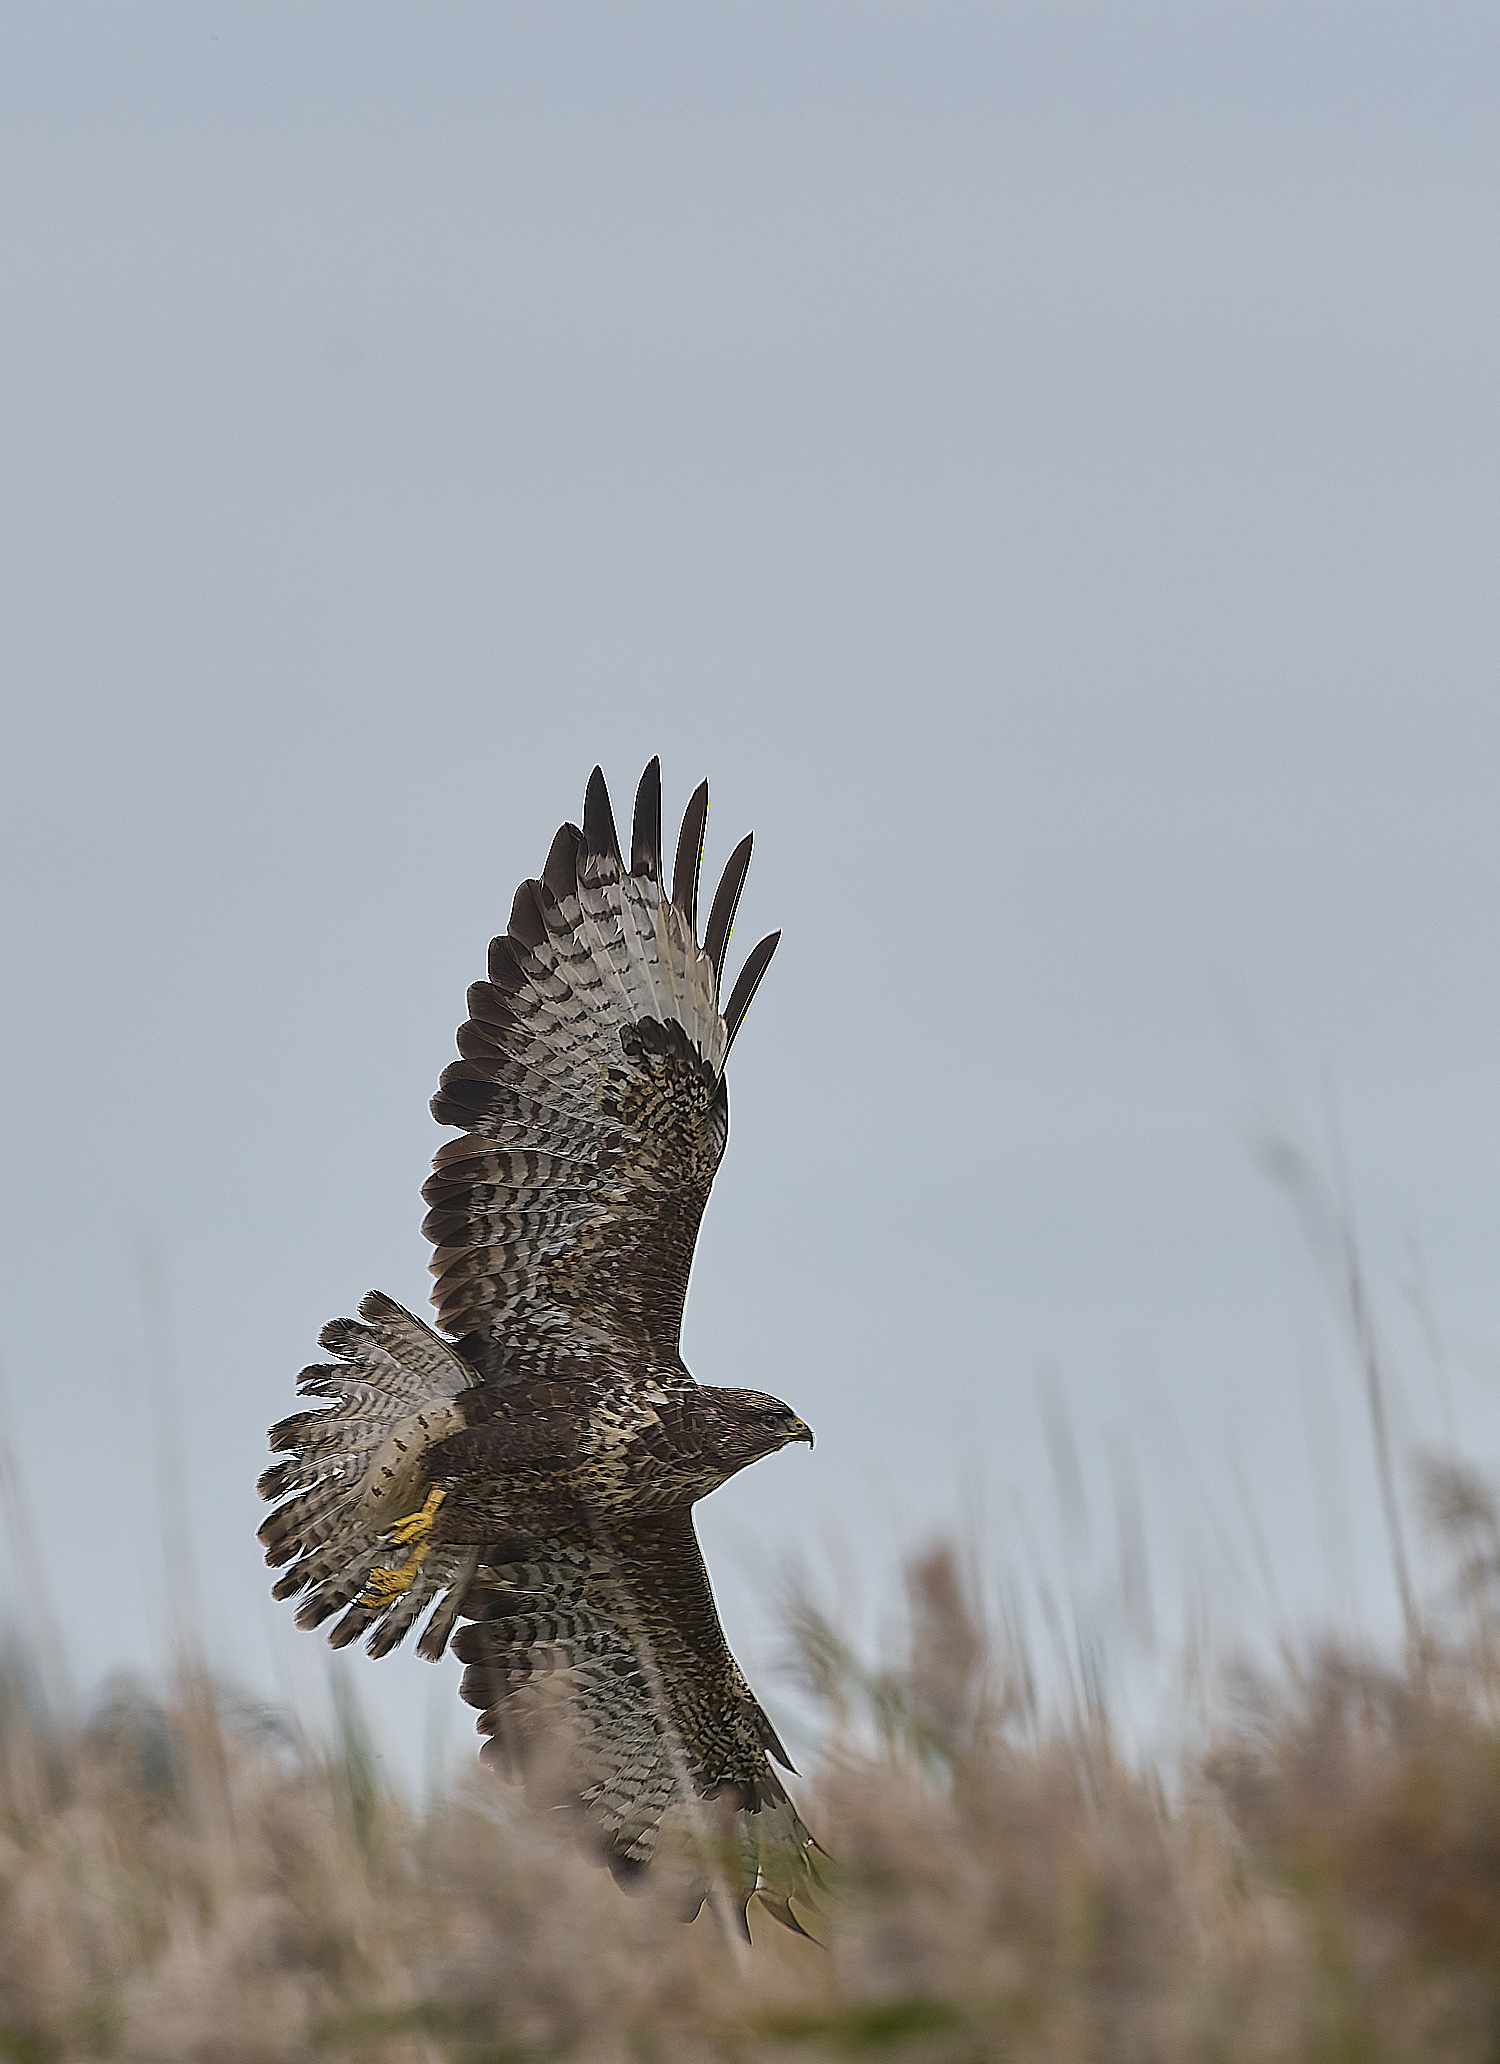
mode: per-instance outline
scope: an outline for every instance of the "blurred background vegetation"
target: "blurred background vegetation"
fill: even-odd
[[[817,1944],[787,1935],[752,1903],[748,1950],[704,1914],[682,1925],[669,1860],[631,1897],[593,1865],[570,1823],[476,1766],[414,1806],[375,1755],[350,1675],[334,1674],[332,1733],[232,1695],[202,1668],[185,1602],[170,1681],[156,1692],[122,1679],[80,1714],[57,1639],[13,1640],[0,1671],[0,2058],[50,2060],[516,2060],[882,2056],[939,2060],[1491,2060],[1500,2054],[1500,1500],[1480,1472],[1450,1455],[1396,1454],[1388,1436],[1382,1343],[1347,1209],[1290,1143],[1271,1140],[1266,1158],[1302,1209],[1365,1379],[1373,1469],[1389,1494],[1390,1548],[1406,1610],[1399,1641],[1283,1637],[1279,1657],[1227,1667],[1191,1641],[1169,1672],[1176,1724],[1151,1745],[1118,1723],[1096,1623],[1039,1614],[1056,1639],[1049,1658],[1035,1655],[1016,1585],[996,1582],[971,1544],[939,1542],[911,1559],[884,1651],[862,1647],[841,1604],[805,1573],[784,1587],[784,1683],[818,1748],[799,1797],[834,1861]],[[27,1566],[24,1486],[8,1455],[3,1481],[19,1567]]]
[[[526,1795],[479,1771],[417,1811],[383,1782],[350,1700],[330,1741],[233,1701],[186,1664],[160,1697],[122,1687],[75,1725],[53,1712],[25,1655],[8,1656],[0,1708],[0,2056],[21,2060],[499,2059],[884,2056],[941,2059],[1492,2059],[1500,2040],[1500,1526],[1491,1490],[1452,1463],[1426,1468],[1426,1515],[1445,1543],[1451,1578],[1399,1662],[1330,1647],[1223,1686],[1200,1741],[1168,1763],[1124,1755],[1099,1704],[1044,1713],[1027,1659],[984,1613],[961,1555],[939,1545],[909,1568],[903,1653],[877,1669],[853,1657],[828,1614],[805,1594],[788,1613],[798,1668],[826,1718],[825,1749],[803,1789],[805,1809],[838,1863],[817,1947],[752,1912],[753,1948],[730,1942],[707,1912],[687,1927],[676,1918],[669,1874],[628,1897]]]

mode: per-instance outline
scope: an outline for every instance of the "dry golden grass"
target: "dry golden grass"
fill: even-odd
[[[840,1868],[820,1950],[761,1920],[752,1952],[739,1955],[706,1914],[686,1928],[673,1916],[670,1886],[628,1898],[518,1792],[481,1776],[421,1817],[377,1786],[354,1723],[331,1750],[276,1732],[188,1676],[162,1706],[120,1697],[71,1738],[43,1723],[14,1672],[0,1714],[0,2056],[24,2060],[468,2060],[884,2057],[961,2064],[983,2060],[1466,2060],[1500,2057],[1500,1526],[1484,1489],[1452,1469],[1430,1473],[1427,1498],[1452,1547],[1459,1579],[1447,1634],[1429,1629],[1400,1669],[1329,1654],[1242,1689],[1206,1751],[1165,1774],[1122,1757],[1103,1722],[1041,1724],[1013,1648],[981,1624],[954,1556],[937,1551],[911,1571],[908,1650],[901,1668],[872,1676],[842,1650],[829,1622],[805,1603],[794,1616],[806,1684],[826,1705],[829,1745],[806,1804]]]

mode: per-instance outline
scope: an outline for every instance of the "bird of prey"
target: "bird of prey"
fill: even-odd
[[[539,878],[521,883],[505,933],[494,940],[431,1110],[460,1134],[441,1145],[425,1188],[438,1332],[377,1291],[319,1336],[331,1359],[302,1371],[299,1390],[332,1403],[284,1418],[269,1435],[279,1459],[258,1486],[275,1507],[260,1530],[279,1599],[305,1593],[296,1623],[310,1629],[339,1614],[328,1639],[384,1655],[425,1616],[418,1652],[435,1660],[450,1644],[466,1666],[460,1695],[480,1710],[486,1755],[521,1773],[545,1763],[622,1878],[644,1869],[669,1833],[698,1866],[691,1910],[715,1884],[728,1885],[740,1923],[754,1894],[787,1926],[817,1884],[819,1851],[771,1764],[792,1765],[726,1645],[694,1531],[692,1505],[752,1462],[813,1435],[788,1404],[758,1391],[697,1385],[680,1359],[679,1334],[696,1234],[729,1131],[725,1060],[781,934],[755,945],[721,1008],[721,973],[753,842],[747,836],[729,858],[699,943],[696,916],[708,783],[689,800],[669,881],[662,865],[660,763],[653,758],[639,784],[627,862],[600,768],[588,780],[581,827],[562,825]]]

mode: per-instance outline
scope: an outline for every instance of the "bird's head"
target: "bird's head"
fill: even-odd
[[[813,1446],[813,1432],[787,1404],[763,1392],[714,1387],[705,1392],[713,1407],[712,1447],[729,1475],[784,1446],[800,1442]]]

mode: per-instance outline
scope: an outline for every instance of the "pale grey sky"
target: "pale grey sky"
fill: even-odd
[[[1138,1473],[1164,1643],[1191,1577],[1229,1630],[1266,1615],[1235,1479],[1248,1485],[1289,1611],[1391,1610],[1357,1388],[1283,1204],[1251,1166],[1246,1114],[1268,1095],[1316,1134],[1329,1070],[1402,1385],[1402,1432],[1500,1453],[1500,977],[1496,977],[1500,17],[1481,5],[1017,5],[193,4],[0,6],[5,1015],[0,1026],[0,1361],[54,1586],[83,1676],[159,1654],[164,1616],[149,1421],[175,1388],[214,1657],[258,1688],[322,1664],[266,1598],[253,1480],[320,1325],[376,1284],[420,1308],[427,1285],[418,1190],[438,1135],[425,1110],[490,937],[600,758],[621,806],[652,751],[676,803],[711,778],[710,863],[758,833],[738,939],[786,928],[731,1070],[735,1134],[699,1249],[685,1344],[700,1377],[778,1390],[815,1424],[819,1445],[759,1467],[702,1511],[731,1633],[763,1672],[766,1585],[784,1554],[851,1542],[878,1605],[895,1548],[980,1507],[996,1567],[1041,1562],[1098,1603],[1113,1563],[1112,1477]],[[1066,1564],[1037,1393],[1050,1370],[1070,1401],[1098,1527]],[[360,1668],[371,1702],[410,1722],[426,1672],[399,1661]],[[1404,1292],[1416,1241],[1445,1347],[1448,1404]]]

